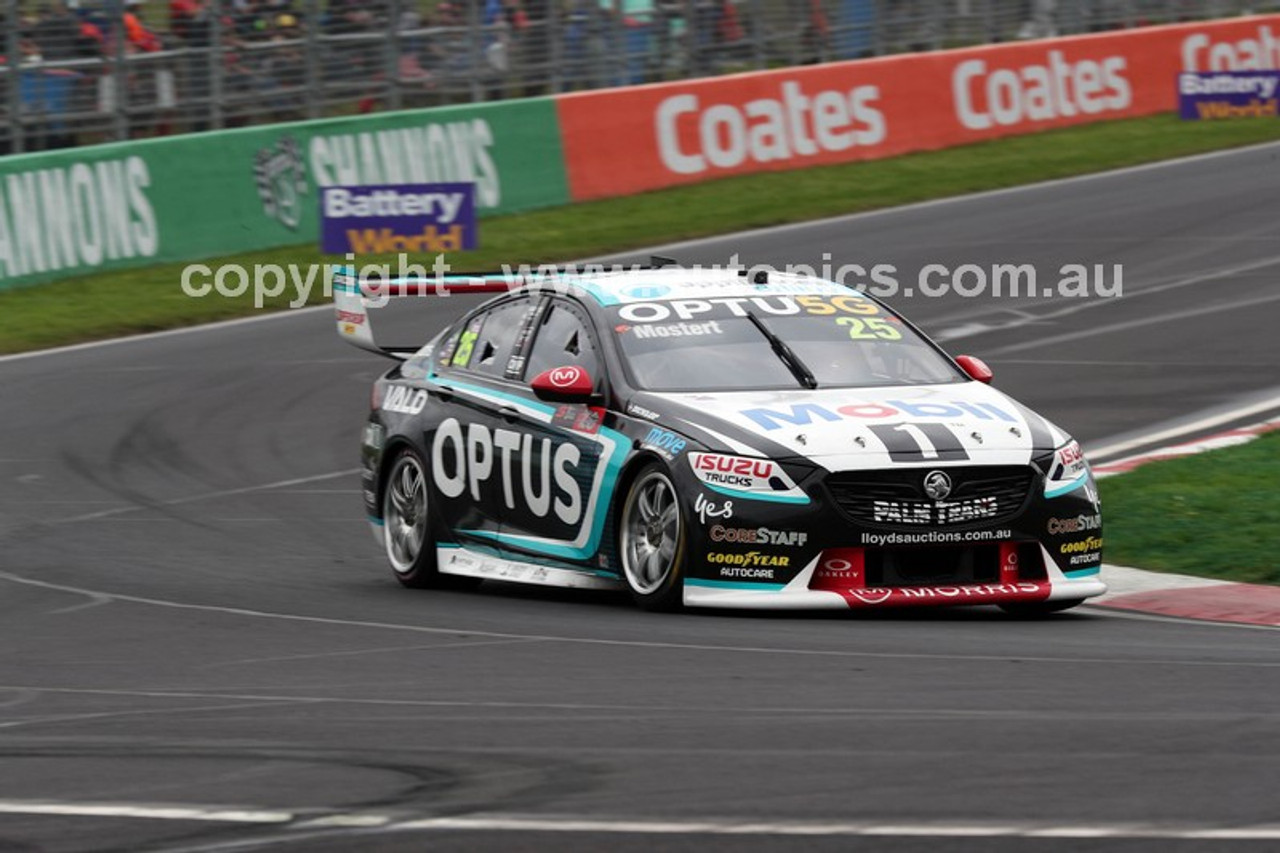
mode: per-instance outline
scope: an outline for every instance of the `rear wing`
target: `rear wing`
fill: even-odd
[[[572,265],[558,267],[545,265],[525,271],[481,272],[389,278],[369,278],[360,276],[354,267],[338,265],[333,267],[332,284],[336,323],[339,336],[356,347],[388,357],[403,360],[409,358],[422,344],[406,348],[381,346],[376,340],[368,308],[385,306],[387,298],[409,296],[446,296],[454,294],[487,294],[509,292],[523,287],[559,285],[582,274],[583,268]],[[636,269],[652,269],[677,265],[674,260],[656,255],[651,257],[650,263]]]
[[[379,279],[361,278],[352,267],[339,266],[333,269],[333,296],[338,335],[347,342],[359,348],[395,359],[405,360],[422,345],[405,348],[381,346],[376,340],[368,308],[384,306],[388,298],[407,296],[444,296],[469,293],[482,294],[508,292],[532,283],[536,278],[512,273],[478,273],[419,278]]]

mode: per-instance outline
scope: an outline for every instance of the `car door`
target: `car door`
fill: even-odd
[[[438,421],[426,425],[423,437],[439,512],[454,539],[496,545],[500,526],[512,489],[518,485],[518,469],[512,466],[511,449],[520,439],[511,426],[519,417],[517,402],[523,389],[519,379],[525,345],[543,300],[522,295],[506,299],[465,318],[436,355],[431,394],[440,402]]]
[[[603,426],[604,409],[593,405],[548,403],[537,399],[527,384],[537,375],[550,369],[574,365],[588,371],[598,392],[605,392],[604,361],[587,312],[572,301],[555,296],[538,316],[522,369],[522,393],[526,402],[515,425],[522,437],[513,454],[512,466],[520,473],[519,487],[502,520],[502,540],[508,548],[532,555],[573,562],[592,563],[598,547],[612,486],[629,446],[622,437]]]

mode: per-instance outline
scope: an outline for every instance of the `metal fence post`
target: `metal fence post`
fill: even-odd
[[[6,59],[5,80],[6,84],[5,101],[7,108],[9,125],[10,149],[12,153],[21,153],[24,149],[24,127],[22,117],[21,83],[20,76],[21,58],[19,54],[18,23],[18,0],[6,0],[3,11],[3,19],[6,26],[4,49]]]
[[[480,15],[480,4],[476,2],[466,3],[470,73],[469,78],[470,97],[473,103],[484,100],[484,88],[481,79],[485,66],[485,56],[481,42],[482,36],[482,21]]]
[[[218,130],[224,128],[225,118],[223,100],[225,89],[225,78],[226,70],[223,47],[222,0],[216,0],[210,22],[210,34],[207,61],[209,109],[209,123],[212,129]]]
[[[318,53],[318,42],[320,25],[318,0],[306,0],[305,5],[305,107],[307,118],[312,119],[318,118],[320,114],[320,94],[321,80]]]
[[[885,12],[883,0],[873,0],[870,4],[872,18],[869,24],[868,44],[871,57],[883,55],[883,17]]]
[[[603,64],[608,69],[606,78],[608,86],[629,85],[629,48],[625,20],[625,11],[622,0],[610,0],[610,13],[609,52],[617,64],[607,62]]]
[[[698,70],[698,37],[695,5],[694,0],[680,0],[680,12],[683,24],[681,34],[683,53],[679,67],[681,76],[687,78],[697,76]]]
[[[387,53],[385,65],[388,90],[387,107],[392,110],[400,110],[403,103],[403,94],[399,71],[399,64],[403,49],[401,22],[404,10],[403,0],[389,0],[389,19],[390,37],[386,45]]]
[[[123,0],[109,0],[108,9],[111,19],[111,43],[112,67],[111,86],[113,97],[112,123],[113,135],[116,140],[127,140],[129,133],[129,126],[127,84],[124,21],[124,7]]]
[[[547,17],[544,23],[546,30],[545,36],[548,41],[546,54],[549,58],[550,64],[547,75],[549,94],[558,94],[564,90],[564,80],[563,69],[565,52],[563,41],[563,22],[561,18],[562,8],[559,3],[553,2],[547,4]]]
[[[766,25],[764,19],[765,13],[762,0],[750,0],[750,27],[752,46],[752,59],[755,69],[763,70],[767,64],[767,52],[765,42]]]

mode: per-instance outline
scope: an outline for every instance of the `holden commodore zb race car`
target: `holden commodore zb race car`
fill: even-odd
[[[992,604],[1020,614],[1051,613],[1101,594],[1101,515],[1092,474],[1078,444],[1059,428],[989,385],[991,373],[976,357],[951,357],[890,308],[869,295],[827,280],[772,272],[708,271],[664,266],[593,275],[566,272],[518,278],[499,274],[364,282],[344,268],[335,274],[335,304],[342,338],[401,362],[377,380],[362,443],[363,490],[367,513],[395,575],[406,587],[458,586],[486,579],[567,587],[626,589],[641,607],[824,608]],[[378,346],[367,311],[372,296],[501,291],[411,352]]]

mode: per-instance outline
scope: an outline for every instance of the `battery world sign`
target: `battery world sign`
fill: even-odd
[[[1280,71],[1249,71],[1245,72],[1220,72],[1182,73],[1178,77],[1179,110],[1183,120],[1210,120],[1235,118],[1280,117]]]
[[[395,252],[432,253],[472,249],[477,247],[477,231],[474,184],[466,183],[349,187],[326,187],[323,191],[321,206],[321,251],[333,254],[375,254]]]

